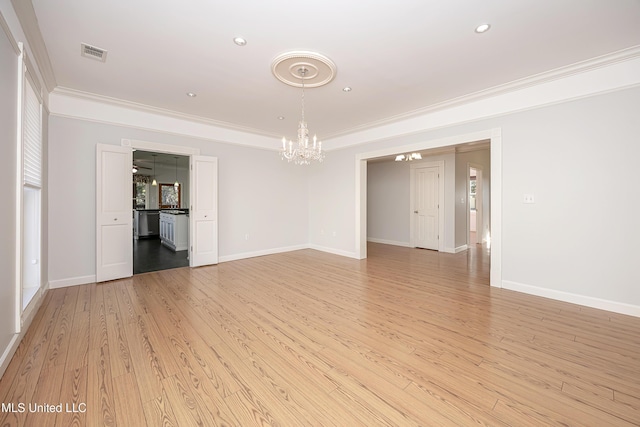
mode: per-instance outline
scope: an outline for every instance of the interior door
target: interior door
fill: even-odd
[[[414,176],[414,213],[415,219],[414,223],[415,243],[416,247],[421,248],[439,250],[439,244],[439,167],[422,167],[415,169]]]
[[[190,246],[190,266],[194,267],[218,263],[218,225],[217,218],[218,188],[217,181],[218,177],[217,168],[218,163],[216,157],[198,156],[192,155],[191,160],[191,180],[190,235],[191,239]]]
[[[132,152],[130,147],[126,147],[103,144],[97,144],[96,183],[96,281],[100,282],[133,276],[132,205],[132,194],[131,190],[132,174]]]

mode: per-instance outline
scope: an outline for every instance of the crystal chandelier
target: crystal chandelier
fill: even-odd
[[[302,94],[302,98],[301,119],[298,124],[297,145],[294,145],[294,141],[289,140],[288,145],[285,137],[282,138],[282,146],[280,153],[282,159],[300,165],[308,165],[313,161],[323,162],[325,155],[322,151],[322,142],[317,140],[315,134],[311,143],[309,137],[309,132],[305,116],[304,104],[305,94],[305,77],[309,70],[305,66],[301,66],[297,71],[301,78]]]
[[[395,161],[406,161],[421,160],[422,158],[421,154],[416,152],[408,154],[401,154],[396,156]]]

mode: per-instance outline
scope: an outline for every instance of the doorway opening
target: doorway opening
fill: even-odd
[[[468,170],[468,213],[467,222],[468,234],[467,241],[470,248],[477,244],[482,244],[486,242],[487,238],[487,233],[484,218],[484,180],[483,169],[481,165],[469,163],[467,166]]]
[[[133,274],[138,274],[162,270],[189,266],[188,246],[189,224],[189,156],[137,150],[133,152],[133,187]]]
[[[376,163],[385,159],[390,160],[399,153],[430,150],[430,154],[440,154],[455,149],[457,166],[445,166],[446,192],[444,214],[446,223],[444,232],[445,244],[444,252],[455,254],[468,250],[469,208],[467,203],[469,191],[469,174],[465,167],[469,151],[476,151],[480,144],[485,145],[490,164],[490,196],[487,188],[484,197],[485,203],[484,208],[488,211],[490,205],[491,216],[485,215],[483,222],[483,231],[487,251],[491,243],[490,286],[502,287],[501,262],[501,181],[502,171],[501,166],[502,146],[500,128],[495,128],[468,134],[414,144],[386,148],[381,150],[363,153],[356,155],[356,174],[355,250],[354,257],[358,259],[367,258],[368,224],[368,215],[367,208],[369,204],[367,192],[368,163],[372,161]],[[457,153],[463,154],[458,158]],[[484,176],[485,181],[489,176]],[[466,256],[463,252],[460,256]]]

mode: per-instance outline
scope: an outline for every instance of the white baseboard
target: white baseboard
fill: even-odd
[[[5,350],[0,357],[0,377],[1,379],[8,366],[20,343],[30,326],[35,316],[41,305],[48,290],[48,285],[39,291],[29,305],[29,310],[21,320],[20,332],[13,335],[8,346],[5,349]]]
[[[95,283],[96,279],[96,275],[91,275],[87,276],[83,276],[57,280],[51,280],[49,283],[49,288],[52,289],[67,287],[86,284]]]
[[[384,244],[397,246],[406,247],[412,247],[410,243],[411,242],[405,242],[388,240],[369,237],[368,236],[367,241],[370,242]]]
[[[548,298],[594,308],[632,316],[640,317],[640,306],[634,305],[608,300],[560,291],[508,281],[502,280],[502,288],[524,293]]]
[[[350,252],[337,249],[333,248],[330,248],[311,244],[307,246],[308,248],[324,252],[333,254],[347,257],[357,259],[355,252]]]
[[[468,245],[464,245],[453,248],[449,247],[445,247],[443,251],[443,252],[448,253],[456,254],[466,250],[468,249]]]
[[[310,247],[305,244],[303,245],[299,245],[291,246],[287,247],[275,248],[264,250],[249,252],[241,253],[219,257],[219,262],[225,262],[256,257],[274,254],[293,251],[297,250],[306,249]]]

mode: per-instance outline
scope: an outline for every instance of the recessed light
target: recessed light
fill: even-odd
[[[278,120],[283,120],[286,118],[283,116],[278,116]]]
[[[478,33],[483,33],[487,31],[491,28],[490,24],[485,24],[482,24],[476,27],[475,32]]]
[[[192,98],[197,96],[197,94],[192,92],[187,92],[186,95],[190,97],[192,97]]]
[[[234,43],[239,46],[245,46],[247,43],[246,39],[245,39],[241,37],[237,37],[233,39]]]
[[[345,92],[349,92],[352,91],[352,88],[348,86],[346,88],[345,86],[342,90]]]

